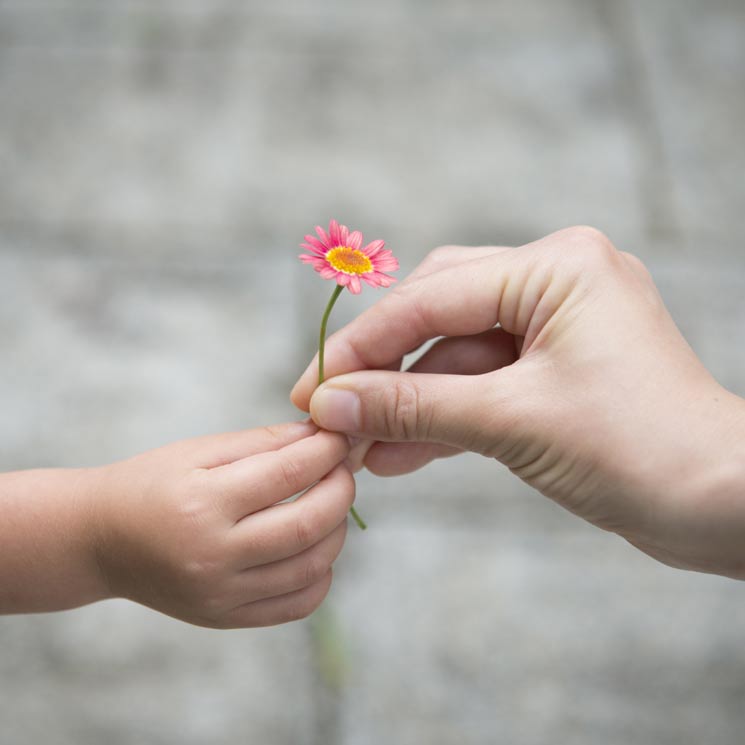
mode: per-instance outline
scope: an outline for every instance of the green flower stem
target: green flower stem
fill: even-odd
[[[324,371],[324,358],[327,323],[332,309],[344,287],[337,284],[332,294],[328,304],[324,312],[321,323],[319,339],[319,362],[318,360],[319,376],[318,381],[319,385],[323,383],[325,378]],[[353,505],[350,509],[350,513],[355,521],[359,528],[363,530],[367,529],[367,525],[357,512]]]
[[[344,288],[337,284],[333,292],[322,318],[320,331],[319,342],[319,385],[323,383],[325,378],[324,373],[324,363],[325,341],[328,318],[335,303]]]

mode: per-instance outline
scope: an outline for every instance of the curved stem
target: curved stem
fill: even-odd
[[[324,369],[324,358],[327,323],[332,309],[343,289],[343,285],[337,285],[334,290],[324,312],[321,323],[319,339],[319,350],[318,363],[319,377],[318,381],[319,385],[323,383],[325,378]],[[368,527],[353,506],[349,509],[351,515],[360,529],[364,530]]]
[[[319,339],[319,385],[324,382],[324,361],[325,341],[328,318],[335,303],[343,289],[343,285],[337,285],[334,290],[322,318]]]

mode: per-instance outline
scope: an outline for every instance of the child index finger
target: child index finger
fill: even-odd
[[[279,449],[261,453],[212,469],[208,473],[217,494],[221,512],[233,522],[238,522],[248,515],[287,499],[311,486],[327,474],[347,457],[351,446],[346,436],[325,431],[320,431],[313,435],[291,443]]]
[[[319,428],[310,421],[299,421],[279,424],[253,429],[202,436],[183,441],[181,447],[198,467],[212,469],[270,450],[277,450],[296,441],[314,435]]]

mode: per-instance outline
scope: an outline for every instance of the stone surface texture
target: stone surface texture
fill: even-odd
[[[682,332],[720,381],[745,396],[745,5],[739,0],[458,0],[315,0],[161,0],[0,0],[0,399],[0,469],[102,464],[179,438],[294,419],[287,392],[312,352],[327,288],[295,260],[302,233],[333,216],[389,243],[408,272],[437,244],[523,243],[568,224],[591,223],[648,264]],[[219,632],[191,627],[121,600],[58,614],[0,617],[0,745],[169,745],[259,743],[270,745],[542,745],[741,745],[745,736],[745,592],[738,582],[668,570],[614,537],[579,522],[483,458],[463,455],[393,481],[360,475],[358,505],[372,526],[365,535],[351,529],[325,609],[310,620],[272,629]],[[375,300],[374,291],[340,303],[331,323],[338,326]]]

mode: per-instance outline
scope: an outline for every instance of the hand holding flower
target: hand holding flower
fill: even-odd
[[[745,401],[722,388],[705,369],[680,334],[644,266],[637,258],[617,250],[605,236],[588,227],[561,231],[521,248],[444,246],[431,254],[410,278],[329,340],[327,366],[332,379],[316,389],[315,366],[311,364],[293,390],[293,402],[324,428],[375,441],[364,462],[371,471],[385,475],[411,471],[436,457],[467,449],[498,459],[524,480],[555,501],[599,527],[614,531],[653,557],[673,565],[745,578]],[[441,336],[408,373],[394,371],[403,354]]]

